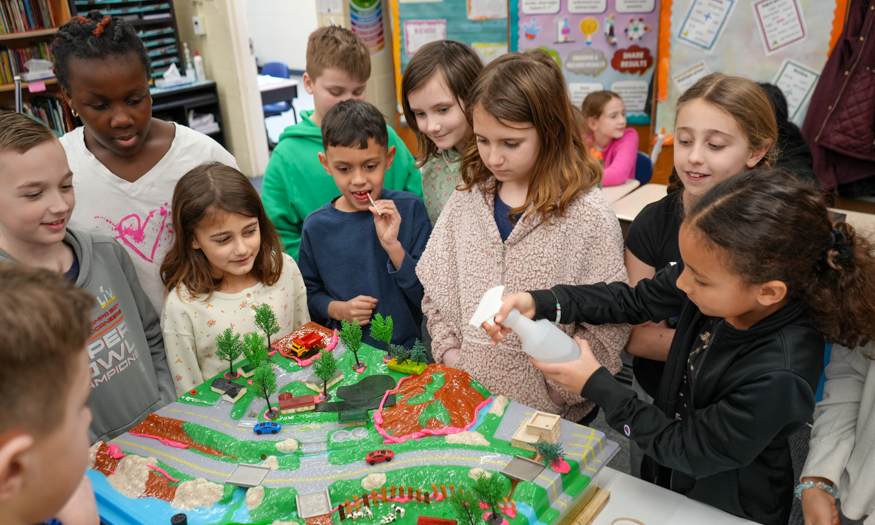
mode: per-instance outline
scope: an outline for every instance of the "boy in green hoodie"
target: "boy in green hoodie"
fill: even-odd
[[[340,195],[334,180],[322,167],[318,154],[323,153],[321,125],[324,115],[339,102],[350,99],[364,100],[366,87],[371,67],[369,50],[361,38],[350,30],[335,26],[318,28],[309,37],[306,56],[307,63],[303,81],[306,91],[314,96],[315,111],[301,111],[301,122],[284,130],[268,164],[263,183],[262,200],[267,213],[281,237],[287,253],[297,261],[303,223],[308,214]],[[393,129],[387,126],[389,137],[389,147],[395,147],[396,153],[391,169],[385,171],[385,189],[408,191],[422,197],[421,173],[416,167],[415,159]]]

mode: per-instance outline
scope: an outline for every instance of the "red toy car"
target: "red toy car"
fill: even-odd
[[[366,455],[365,461],[371,465],[381,462],[390,462],[394,457],[393,451],[389,450],[377,450],[371,452]]]

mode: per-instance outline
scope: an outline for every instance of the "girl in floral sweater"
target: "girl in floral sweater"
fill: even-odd
[[[279,328],[272,341],[287,335],[310,320],[306,300],[306,288],[300,272],[293,259],[283,252],[278,236],[266,215],[257,192],[245,176],[235,169],[218,163],[203,164],[184,175],[176,185],[172,203],[173,229],[177,235],[161,267],[161,276],[166,288],[162,326],[167,359],[179,396],[229,367],[216,354],[215,338],[229,327],[239,334],[254,332],[266,336],[255,324],[254,307],[268,304],[275,314]]]
[[[511,335],[497,347],[490,346],[490,339],[482,330],[467,324],[485,291],[502,284],[508,292],[531,289],[534,285],[577,284],[619,281],[627,282],[621,231],[613,210],[597,186],[602,170],[582,144],[579,119],[568,97],[561,71],[547,54],[538,52],[510,54],[498,58],[484,69],[469,94],[466,116],[477,140],[465,150],[461,170],[464,185],[451,195],[416,270],[424,289],[423,312],[427,317],[435,361],[467,371],[492,392],[543,411],[560,414],[572,421],[589,422],[595,415],[593,403],[559,388],[531,365],[518,337]],[[615,373],[621,368],[620,353],[628,338],[628,325],[563,325],[567,334],[586,338],[602,364]]]
[[[460,162],[462,154],[471,137],[471,127],[466,119],[464,102],[483,66],[477,54],[468,46],[452,40],[442,40],[427,44],[417,51],[406,67],[402,81],[402,100],[405,117],[417,137],[419,148],[422,153],[418,166],[422,170],[423,196],[433,227],[453,191],[462,181],[460,175]]]

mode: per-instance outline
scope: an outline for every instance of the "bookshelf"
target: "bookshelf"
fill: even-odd
[[[19,72],[17,66],[12,70],[13,53],[26,48],[47,50],[45,44],[50,43],[58,28],[71,18],[70,8],[67,0],[22,0],[16,3],[0,0],[0,67],[6,66],[6,73]],[[37,93],[30,93],[31,84],[22,82],[22,94],[27,113],[37,117],[44,121],[56,134],[61,135],[68,128],[59,97],[57,80],[47,79],[44,81],[35,83],[41,91]],[[0,109],[14,109],[14,85],[10,79],[0,79]],[[38,54],[31,57],[39,58]]]

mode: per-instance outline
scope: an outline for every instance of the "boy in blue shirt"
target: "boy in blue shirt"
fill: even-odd
[[[312,212],[304,221],[298,264],[307,287],[309,311],[312,319],[331,328],[339,328],[341,319],[366,325],[376,313],[392,317],[394,325],[393,343],[410,347],[420,335],[423,288],[414,270],[430,236],[431,224],[421,197],[408,192],[383,189],[385,173],[392,165],[396,152],[395,146],[390,147],[384,118],[373,105],[359,100],[348,100],[335,105],[322,120],[323,153],[318,154],[324,168],[333,178],[341,195]],[[366,330],[362,341],[373,346],[378,346]]]

